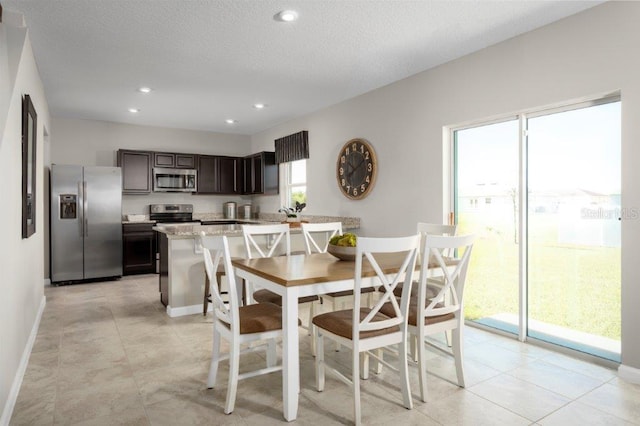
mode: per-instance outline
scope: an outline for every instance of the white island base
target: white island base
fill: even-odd
[[[203,306],[205,279],[204,265],[202,254],[195,251],[195,239],[202,230],[208,235],[226,235],[229,240],[229,245],[232,257],[246,257],[240,225],[195,225],[178,227],[164,226],[158,226],[153,229],[161,233],[160,239],[160,281],[161,301],[166,307],[167,314],[171,317],[177,317],[202,313]],[[291,252],[304,252],[305,248],[303,237],[299,229],[291,229]],[[222,290],[227,292],[227,282],[223,275],[222,280]]]

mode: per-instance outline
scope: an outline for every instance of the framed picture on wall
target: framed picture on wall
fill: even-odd
[[[37,125],[37,115],[29,94],[23,97],[22,120],[22,238],[28,238],[35,233],[36,227],[36,167]]]

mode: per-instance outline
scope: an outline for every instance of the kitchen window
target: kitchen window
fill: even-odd
[[[281,199],[281,204],[288,207],[292,207],[295,206],[296,201],[300,203],[307,203],[307,197],[306,182],[307,178],[306,167],[307,159],[282,163],[281,167],[282,184]]]

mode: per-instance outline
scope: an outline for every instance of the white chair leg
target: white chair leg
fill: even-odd
[[[239,366],[239,357],[240,347],[239,342],[232,339],[230,343],[229,366],[230,364],[228,386],[226,403],[225,406],[225,414],[229,414],[233,412],[236,396],[238,382]]]
[[[311,348],[312,356],[316,356],[316,336],[314,332],[314,327],[312,322],[313,318],[315,315],[315,308],[316,302],[311,302],[309,318],[308,323],[308,333],[311,337]]]
[[[368,352],[367,353],[366,351],[361,353],[362,358],[361,373],[361,377],[364,381],[369,379],[369,357],[370,359]]]
[[[220,341],[221,337],[219,332],[216,327],[216,325],[214,322],[213,338],[212,355],[209,372],[207,383],[207,387],[210,389],[214,388],[216,380],[220,356]]]
[[[404,407],[412,410],[413,406],[410,388],[408,367],[407,350],[407,343],[406,339],[401,343],[399,345],[399,369],[400,375],[401,387],[403,398]]]
[[[452,347],[452,330],[447,330],[443,333],[445,333],[445,337],[446,343],[448,347]]]
[[[277,360],[276,343],[275,339],[268,339],[267,356],[267,367],[274,367],[276,364]]]
[[[463,331],[460,324],[457,328],[452,331],[452,348],[454,356],[456,368],[456,372],[458,381],[458,385],[461,387],[465,387],[464,375],[463,356]]]
[[[360,392],[360,380],[359,373],[360,369],[359,362],[360,355],[354,347],[353,353],[352,360],[353,358],[352,373],[352,381],[354,400],[354,421],[356,426],[361,426],[361,415]]]
[[[383,365],[380,361],[379,363],[376,359],[376,370],[375,368],[376,374],[381,374],[382,372]],[[377,356],[381,359],[385,358],[384,357],[384,350],[381,348],[377,350]]]
[[[414,362],[418,362],[418,352],[417,348],[418,344],[418,337],[415,335],[410,334],[409,336],[410,350],[411,355]]]
[[[420,393],[422,402],[427,402],[427,384],[426,361],[426,348],[424,342],[424,335],[420,335],[423,333],[418,333],[417,337],[418,345],[418,367],[419,373]]]
[[[338,310],[338,309],[342,309],[343,305],[337,299],[339,298],[334,297],[332,300],[332,308],[334,312]],[[340,351],[341,345],[336,340],[335,342],[335,350],[336,352]]]
[[[317,347],[315,364],[316,370],[316,387],[319,393],[324,390],[325,380],[324,352],[324,337],[320,334],[320,330],[316,328],[316,339]]]

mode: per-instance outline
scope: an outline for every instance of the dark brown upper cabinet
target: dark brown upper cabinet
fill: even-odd
[[[217,156],[208,156],[200,155],[198,158],[198,194],[241,194],[242,188],[242,159],[237,157]]]
[[[117,165],[122,168],[123,190],[123,194],[149,194],[152,190],[152,185],[151,174],[153,153],[142,151],[119,150],[117,157]]]
[[[275,152],[261,152],[243,158],[244,180],[243,193],[254,195],[262,194],[267,195],[275,195],[279,193],[279,173],[278,166],[275,162]]]
[[[153,155],[154,156],[153,167],[170,168],[175,168],[196,169],[196,154],[165,153],[161,152],[154,152]]]

